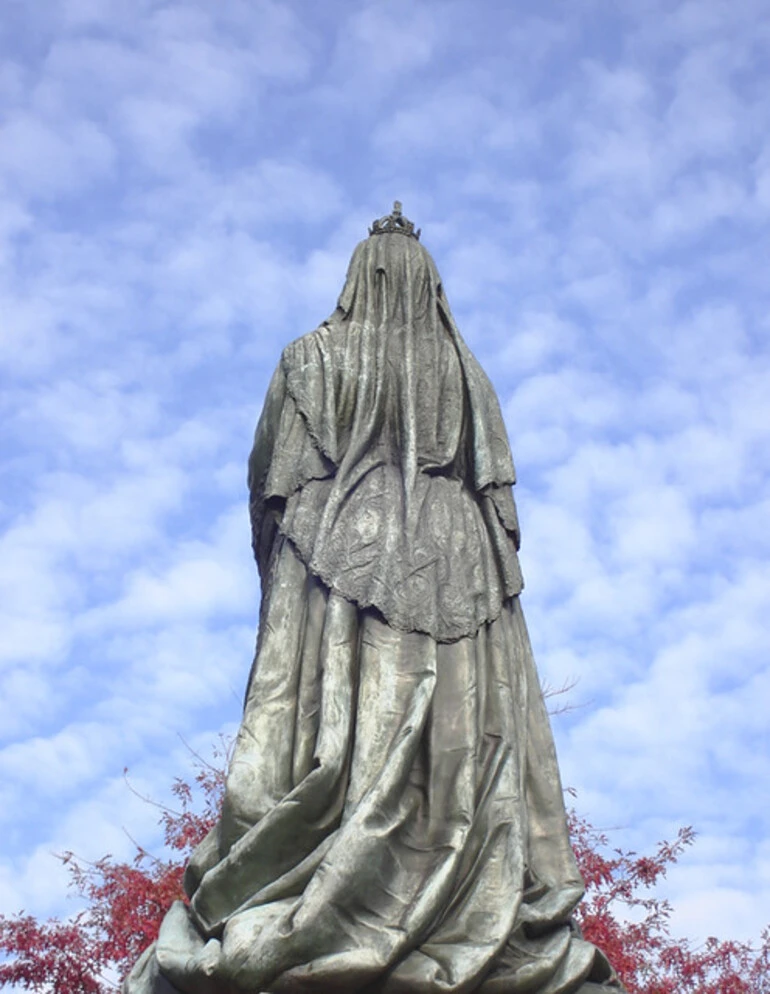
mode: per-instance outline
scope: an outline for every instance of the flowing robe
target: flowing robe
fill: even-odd
[[[372,237],[357,247],[337,311],[323,326],[286,347],[270,386],[249,464],[253,540],[263,588],[259,638],[228,778],[221,821],[195,853],[185,876],[191,905],[175,904],[153,946],[126,980],[127,994],[296,992],[583,994],[618,986],[604,956],[578,936],[570,916],[584,889],[569,842],[553,741],[519,602],[518,527],[511,489],[514,471],[497,397],[452,320],[434,264],[415,240],[394,234]]]

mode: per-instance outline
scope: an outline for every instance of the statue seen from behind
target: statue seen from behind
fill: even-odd
[[[140,959],[124,985],[125,994],[338,994],[589,994],[622,989],[603,954],[581,939],[570,917],[584,890],[570,845],[554,745],[519,601],[518,524],[511,490],[515,472],[495,391],[455,326],[436,266],[397,204],[392,214],[378,221],[353,255],[336,311],[319,328],[286,346],[269,388],[248,466],[253,544],[263,586],[259,636],[220,821],[193,856],[185,877],[190,904],[176,903],[165,919],[157,942]]]

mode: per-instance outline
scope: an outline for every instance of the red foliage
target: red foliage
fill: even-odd
[[[669,902],[650,891],[695,838],[692,828],[681,828],[674,843],[661,842],[653,855],[640,856],[633,852],[608,848],[608,838],[572,813],[570,820],[574,849],[586,884],[586,895],[575,916],[586,938],[605,952],[631,994],[770,994],[770,928],[763,931],[761,947],[757,948],[748,943],[710,938],[702,945],[695,946],[688,940],[671,938],[669,928],[672,909]]]
[[[68,921],[51,920],[40,924],[33,916],[0,917],[0,984],[14,984],[25,990],[58,994],[107,994],[118,989],[119,979],[155,937],[165,912],[173,901],[182,897],[182,873],[189,854],[214,823],[221,803],[226,749],[217,750],[218,767],[199,761],[193,787],[181,779],[172,787],[180,810],[160,808],[166,846],[172,852],[169,860],[159,860],[139,847],[132,863],[118,863],[109,856],[89,865],[69,853],[61,857],[71,870],[73,887],[85,902],[85,909]],[[586,896],[576,915],[585,936],[606,952],[631,994],[770,994],[770,931],[764,932],[759,949],[740,942],[709,939],[701,947],[669,936],[671,906],[651,890],[694,838],[691,828],[682,829],[673,843],[661,843],[654,854],[645,856],[608,847],[607,837],[573,814],[571,822],[575,852],[586,883]]]
[[[60,857],[70,870],[73,888],[85,902],[85,909],[66,922],[53,919],[42,923],[22,913],[14,917],[0,916],[0,953],[7,961],[0,963],[0,986],[14,984],[26,990],[58,994],[107,994],[118,989],[120,979],[155,938],[165,913],[174,901],[185,897],[182,886],[183,869],[193,848],[203,839],[217,818],[223,792],[226,749],[220,746],[214,754],[220,765],[210,765],[197,756],[194,792],[190,784],[178,778],[171,789],[179,804],[178,810],[160,806],[165,846],[172,851],[171,857],[162,861],[138,846],[132,863],[118,862],[108,855],[94,863],[86,863],[69,852]]]

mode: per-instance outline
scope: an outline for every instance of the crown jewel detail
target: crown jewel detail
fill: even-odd
[[[395,201],[392,213],[381,218],[374,220],[369,230],[369,236],[384,234],[397,233],[413,237],[419,241],[421,229],[415,230],[414,223],[403,216],[401,202]]]

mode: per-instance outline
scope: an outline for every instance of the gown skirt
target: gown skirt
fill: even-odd
[[[278,534],[270,561],[256,657],[228,776],[221,821],[195,853],[185,877],[191,904],[177,903],[165,919],[158,940],[137,963],[123,988],[129,994],[226,994],[359,992],[369,994],[588,994],[618,985],[604,955],[581,938],[570,916],[584,889],[568,839],[563,796],[551,731],[518,597],[505,600],[500,615],[467,637],[443,643],[422,632],[396,630],[374,608],[364,609],[325,586],[302,562],[290,540]]]

